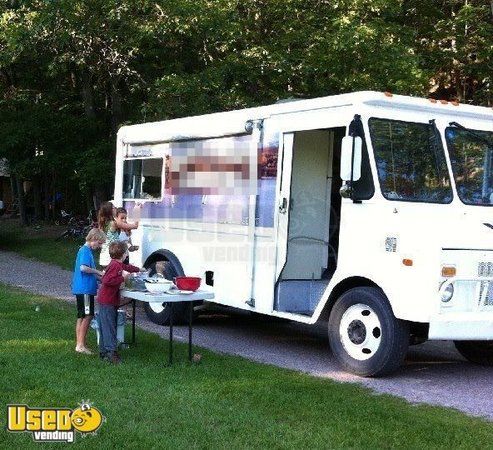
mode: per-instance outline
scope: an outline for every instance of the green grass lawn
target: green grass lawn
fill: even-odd
[[[491,448],[493,444],[493,424],[443,408],[411,405],[402,400],[388,396],[376,395],[361,387],[316,378],[295,372],[257,364],[238,357],[224,356],[201,350],[203,357],[200,364],[188,364],[186,345],[177,345],[175,365],[166,368],[167,344],[159,336],[137,330],[138,345],[122,351],[123,365],[112,366],[99,360],[96,356],[79,355],[74,352],[73,332],[75,307],[57,300],[33,295],[0,285],[0,372],[2,383],[0,391],[0,441],[3,448],[39,448],[28,433],[10,433],[6,431],[6,404],[19,403],[34,407],[76,407],[81,400],[90,400],[101,410],[106,419],[97,435],[78,436],[74,447],[129,448],[335,448]],[[90,345],[95,349],[95,336],[91,333]],[[40,305],[40,312],[35,312],[35,305]]]
[[[76,254],[79,247],[85,242],[83,238],[65,238],[58,241],[54,239],[67,228],[63,226],[45,225],[22,227],[18,219],[0,219],[0,250],[14,251],[24,256],[53,264],[68,270],[72,270]]]

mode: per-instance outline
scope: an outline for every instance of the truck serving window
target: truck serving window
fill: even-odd
[[[449,149],[451,162],[459,197],[464,203],[474,205],[493,205],[493,132],[480,131],[448,127],[445,132],[447,145]]]
[[[433,124],[407,122],[373,118],[368,121],[381,189],[384,197],[391,200],[438,203],[450,203],[453,197],[443,147]]]
[[[162,180],[163,158],[150,158],[148,159],[130,159],[124,160],[123,179],[123,199],[140,199],[144,200],[148,199],[153,200],[161,199],[162,195]]]

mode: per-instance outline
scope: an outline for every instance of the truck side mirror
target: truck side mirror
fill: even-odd
[[[358,181],[361,176],[362,154],[362,139],[358,136],[354,137],[350,136],[346,136],[342,139],[341,152],[340,174],[342,181]]]

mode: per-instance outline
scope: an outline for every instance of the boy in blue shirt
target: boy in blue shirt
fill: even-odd
[[[89,326],[94,313],[94,297],[97,292],[97,277],[101,277],[104,273],[96,269],[92,251],[101,247],[106,239],[105,233],[98,229],[93,228],[89,232],[86,238],[86,242],[79,250],[75,261],[72,285],[72,293],[76,296],[77,310],[76,335],[76,353],[93,354],[86,346],[86,337]]]

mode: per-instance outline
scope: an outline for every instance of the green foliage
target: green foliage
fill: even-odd
[[[414,0],[245,0],[241,2],[230,0],[96,0],[22,1],[0,0],[0,136],[5,144],[0,147],[0,155],[8,158],[15,172],[24,178],[42,177],[54,192],[70,181],[81,187],[81,197],[99,191],[111,196],[115,132],[121,124],[163,119],[264,104],[288,97],[311,97],[368,89],[423,96],[431,95],[484,104],[492,103],[493,39],[492,11],[489,3],[479,0],[447,0],[439,3]]]
[[[240,5],[225,2],[225,8],[204,13],[199,21],[192,17],[187,31],[195,27],[197,37],[203,36],[198,52],[188,59],[188,65],[177,67],[155,80],[146,107],[156,117],[172,117],[267,103],[288,96],[311,97],[363,89],[392,90],[408,94],[424,93],[427,80],[414,51],[414,31],[402,26],[401,9],[389,2],[365,2],[361,5],[328,2],[291,0],[262,2],[248,0]],[[214,27],[213,24],[222,21],[223,27]],[[377,5],[373,9],[368,7],[368,3]]]
[[[416,27],[416,53],[422,57],[422,66],[428,75],[430,88],[436,98],[455,98],[463,102],[472,102],[476,104],[492,105],[493,39],[493,11],[490,3],[482,0],[450,0],[439,3],[410,0],[406,14],[408,24]]]

